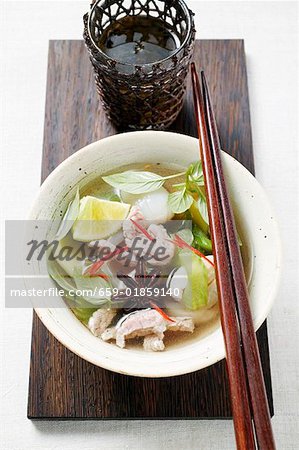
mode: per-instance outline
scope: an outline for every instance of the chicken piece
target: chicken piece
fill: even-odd
[[[116,257],[116,261],[123,267],[131,271],[136,268],[137,265],[140,258],[135,252],[127,251],[125,251]]]
[[[163,339],[165,330],[176,331],[194,332],[194,324],[192,318],[188,317],[177,317],[171,318],[176,322],[171,322],[163,317],[160,313],[153,309],[143,310],[135,311],[121,318],[115,327],[108,328],[102,333],[101,337],[105,342],[115,338],[117,346],[124,348],[126,339],[131,339],[142,336],[146,337],[144,341],[144,347],[146,350],[161,351],[164,349]]]
[[[127,267],[135,268],[143,253],[143,239],[147,240],[144,234],[130,219],[141,224],[144,229],[147,225],[143,220],[144,218],[138,206],[133,206],[129,214],[127,219],[123,221],[122,227],[123,229],[123,235],[125,240],[125,244],[130,248],[132,247],[135,242],[135,251],[130,251],[124,252],[118,260],[122,263]],[[139,249],[141,250],[137,250],[136,247]]]
[[[109,326],[116,315],[117,314],[117,310],[111,309],[107,309],[103,308],[96,311],[95,311],[89,319],[88,323],[88,327],[93,334],[97,337],[99,337]]]
[[[191,317],[172,317],[172,319],[176,321],[174,322],[170,322],[168,325],[167,330],[172,331],[177,331],[188,332],[192,333],[194,330],[194,323]]]
[[[154,334],[161,339],[163,339],[165,331],[167,327],[166,321],[155,309],[147,309],[145,310],[141,310],[135,311],[121,318],[115,327],[111,328],[101,335],[102,339],[106,341],[111,339],[115,339],[118,346],[124,349],[125,345],[125,339],[132,339],[136,337],[145,336]]]
[[[143,239],[144,235],[140,229],[131,221],[133,220],[139,223],[145,228],[146,228],[146,223],[144,223],[144,218],[138,206],[133,206],[126,220],[124,220],[122,225],[123,229],[123,234],[127,245],[130,247],[127,242],[131,242],[133,240],[137,237],[142,237]]]
[[[92,248],[93,256],[100,257],[104,259],[107,258],[106,264],[107,264],[111,272],[111,274],[116,273],[124,267],[130,269],[135,268],[138,262],[136,256],[132,253],[125,251],[117,252],[124,244],[123,235],[121,231],[121,238],[115,235],[115,242],[111,242],[110,239],[112,240],[114,236],[108,240],[104,240],[92,241],[87,245]],[[121,289],[125,287],[125,285],[117,283],[117,287]],[[114,267],[115,270],[112,270],[111,267]],[[85,269],[88,270],[88,267]]]
[[[144,350],[149,351],[154,351],[154,352],[158,351],[162,351],[165,349],[165,345],[164,344],[163,339],[162,339],[155,335],[147,335],[149,336],[145,336],[144,340],[143,345]]]
[[[110,327],[112,328],[108,328],[102,333],[101,337],[103,341],[108,341],[114,339],[115,339],[115,327]]]
[[[91,248],[91,251],[89,257],[90,258],[92,254],[93,263],[97,261],[95,260],[107,259],[107,261],[111,261],[117,257],[113,254],[117,248],[115,245],[107,240],[95,240],[97,241],[92,241],[88,243],[88,247]],[[87,259],[85,264],[85,268],[83,272],[83,273],[87,271],[88,271],[91,260]]]
[[[152,235],[155,241],[154,244],[151,240],[151,246],[149,250],[149,254],[151,257],[148,261],[151,265],[156,266],[163,266],[169,264],[175,254],[176,248],[176,244],[172,243],[166,230],[164,226],[162,225],[151,224],[148,228],[148,232]],[[164,249],[163,254],[161,249]]]
[[[132,256],[135,255],[137,259],[144,258],[153,266],[163,266],[169,264],[175,253],[176,248],[175,244],[171,242],[166,229],[161,225],[152,224],[148,227],[147,232],[153,239],[149,239],[132,221],[130,226],[128,226],[128,230],[124,229],[128,225],[123,225],[125,240],[126,244],[129,248]],[[131,224],[135,229],[135,233],[131,228]]]

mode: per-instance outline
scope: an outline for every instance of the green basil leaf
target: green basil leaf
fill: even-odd
[[[208,224],[209,224],[209,220],[208,213],[207,204],[205,196],[201,193],[197,201],[197,207],[204,221]]]
[[[196,163],[191,163],[188,168],[186,174],[187,177],[193,173],[194,169],[194,167]]]
[[[164,181],[170,179],[185,175],[186,172],[183,172],[171,175],[165,176],[164,177],[157,174],[151,172],[141,171],[127,171],[115,174],[103,177],[103,180],[115,188],[131,194],[141,194],[151,192],[156,190],[160,188],[164,183]]]
[[[79,188],[78,188],[74,199],[69,204],[65,214],[61,222],[58,230],[56,234],[55,239],[59,241],[65,237],[68,233],[72,227],[78,216],[79,212],[80,201]]]
[[[190,165],[187,171],[187,177],[188,181],[190,181],[196,183],[201,186],[205,185],[204,184],[204,179],[202,165],[201,161],[198,161]]]
[[[168,199],[168,205],[170,209],[173,213],[179,214],[184,212],[189,209],[193,202],[193,198],[186,190],[186,188],[183,189],[169,194]]]
[[[127,171],[125,172],[119,173],[103,177],[104,181],[113,187],[132,194],[140,194],[154,191],[158,189],[162,186],[164,182],[164,178],[159,175],[155,174],[151,172],[142,172]]]

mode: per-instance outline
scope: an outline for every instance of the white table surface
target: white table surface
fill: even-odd
[[[296,19],[296,2],[205,2],[188,0],[188,4],[196,14],[198,38],[244,38],[246,48],[254,149],[257,177],[267,190],[275,208],[280,223],[284,250],[284,267],[280,291],[268,322],[275,410],[273,424],[279,450],[299,449],[298,412],[298,266],[296,243],[298,236],[298,165],[296,92],[298,76],[297,68],[298,34]],[[45,99],[48,39],[80,39],[82,35],[82,14],[88,10],[89,1],[61,1],[11,1],[1,2],[1,148],[3,163],[1,171],[1,214],[7,219],[25,218],[39,187]],[[2,321],[0,342],[2,361],[1,388],[0,449],[17,450],[135,449],[158,449],[162,448],[207,450],[212,449],[232,450],[234,446],[232,421],[153,421],[31,422],[26,417],[31,328],[31,310],[5,310],[1,313]],[[1,299],[4,303],[3,282]],[[1,256],[2,269],[5,256]]]

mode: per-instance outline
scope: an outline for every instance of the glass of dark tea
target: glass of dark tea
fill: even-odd
[[[120,130],[165,129],[175,120],[182,106],[186,87],[186,78],[190,61],[192,57],[195,33],[193,14],[182,0],[98,0],[93,4],[90,12],[84,16],[84,38],[94,70],[97,88],[107,114]]]

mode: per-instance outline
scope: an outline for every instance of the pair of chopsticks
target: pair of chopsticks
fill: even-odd
[[[210,229],[212,240],[222,328],[226,351],[226,357],[237,449],[248,450],[257,448],[261,450],[274,450],[275,446],[260,359],[250,308],[247,288],[236,231],[234,219],[226,187],[221,159],[220,143],[216,123],[206,79],[203,70],[201,74],[201,85],[197,74],[195,64],[192,63],[191,70],[192,74],[193,92],[200,147],[200,153],[203,169],[209,213]]]

